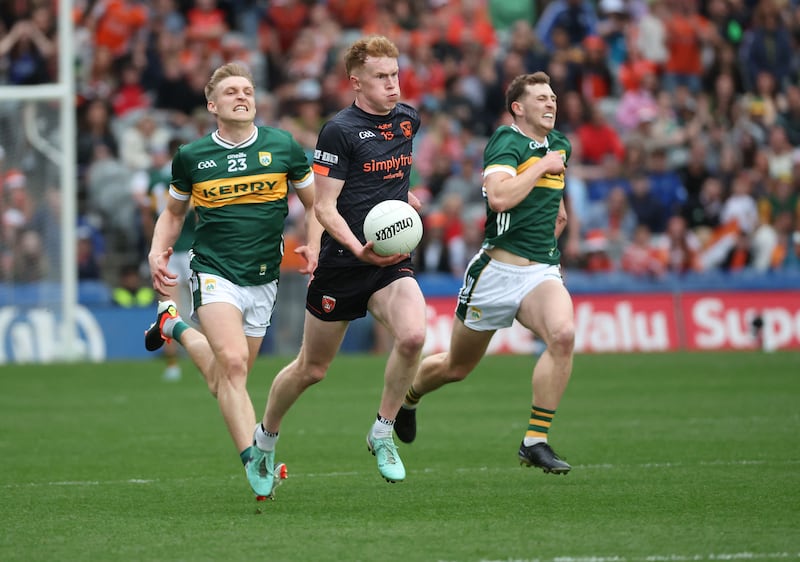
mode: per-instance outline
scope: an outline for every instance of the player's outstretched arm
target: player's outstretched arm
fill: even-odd
[[[190,201],[182,201],[169,196],[166,208],[159,216],[154,228],[151,247],[148,258],[154,290],[162,296],[170,297],[169,290],[177,285],[177,275],[171,272],[167,268],[169,260],[173,252],[173,245],[180,233]]]

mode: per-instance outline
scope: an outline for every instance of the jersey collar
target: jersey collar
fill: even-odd
[[[546,136],[543,143],[540,142],[530,137],[527,137],[515,123],[513,123],[509,126],[518,133],[531,139],[531,149],[537,149],[542,148],[549,149],[549,141]]]
[[[240,143],[236,144],[229,142],[231,141],[226,140],[219,135],[219,130],[214,131],[211,136],[214,142],[223,147],[227,149],[241,148],[246,147],[252,145],[255,141],[258,135],[258,129],[259,128],[255,127],[251,135],[245,140]]]

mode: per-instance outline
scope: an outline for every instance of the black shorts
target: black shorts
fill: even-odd
[[[314,272],[314,276],[307,292],[306,309],[314,316],[325,321],[349,321],[366,316],[368,301],[374,293],[401,278],[414,276],[412,261],[408,259],[392,266],[382,267],[367,265],[360,267],[334,268],[318,267]]]

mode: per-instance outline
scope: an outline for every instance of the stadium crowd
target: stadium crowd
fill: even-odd
[[[120,266],[143,264],[173,148],[212,130],[203,90],[213,67],[237,59],[252,68],[258,87],[258,122],[290,130],[311,156],[321,123],[352,101],[340,53],[357,36],[375,33],[389,36],[401,49],[401,87],[404,99],[419,109],[423,120],[414,155],[413,191],[424,203],[425,235],[416,256],[419,271],[460,275],[482,236],[481,158],[488,134],[509,119],[504,103],[505,86],[517,74],[545,70],[560,101],[556,128],[568,135],[573,151],[567,174],[568,229],[560,241],[566,268],[652,278],[689,272],[794,269],[800,260],[800,44],[800,5],[791,0],[319,0],[76,0],[74,12],[77,82],[80,278],[115,282]],[[0,153],[0,275],[3,281],[24,282],[46,278],[48,265],[57,263],[59,191],[37,176],[38,164],[29,147],[10,145],[9,137],[0,136],[7,158]],[[52,81],[57,71],[56,3],[50,0],[16,0],[0,4],[0,84],[34,84]],[[301,243],[299,227],[288,229],[285,269],[296,268],[290,246]],[[302,206],[296,200],[289,214],[302,218]]]

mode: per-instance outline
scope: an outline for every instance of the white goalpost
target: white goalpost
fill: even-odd
[[[58,281],[60,292],[60,312],[58,325],[56,329],[57,339],[45,354],[38,354],[38,359],[48,361],[74,361],[82,356],[77,339],[76,318],[78,302],[78,290],[76,248],[77,196],[77,173],[75,83],[75,35],[72,20],[73,0],[60,0],[58,15],[58,79],[57,83],[25,86],[0,86],[0,104],[9,104],[10,108],[21,107],[21,112],[12,116],[21,129],[12,131],[17,136],[24,135],[25,144],[34,151],[37,162],[45,158],[58,168],[57,186],[61,194],[60,227],[60,277]],[[37,125],[37,105],[43,102],[59,102],[58,136],[55,143],[42,134]],[[37,328],[36,322],[32,322],[34,332]],[[14,302],[0,305],[13,306]]]

